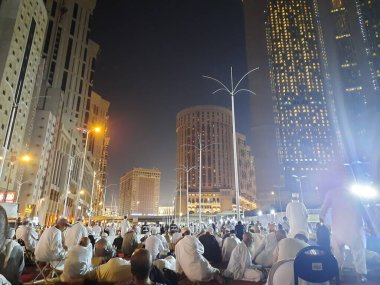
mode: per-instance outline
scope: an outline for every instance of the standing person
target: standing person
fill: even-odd
[[[365,209],[360,200],[356,198],[344,187],[341,186],[328,192],[321,207],[320,216],[321,223],[325,218],[328,209],[331,209],[332,225],[331,223],[332,237],[332,249],[341,269],[344,261],[344,247],[345,245],[349,246],[353,257],[353,261],[357,275],[358,281],[363,282],[367,281],[366,275],[367,273],[365,253],[366,243],[366,238],[364,228],[365,223],[370,233],[374,234],[375,232],[371,221]],[[348,228],[353,230],[349,233],[347,232]]]
[[[66,231],[65,238],[65,244],[69,250],[72,246],[78,245],[80,241],[83,237],[88,237],[88,233],[87,228],[83,225],[83,221],[84,217],[80,216],[81,217],[78,217],[75,223]]]
[[[61,261],[66,255],[66,251],[63,244],[62,239],[62,233],[66,228],[71,226],[65,218],[60,218],[56,225],[46,229],[42,234],[36,247],[35,252],[35,256],[37,261],[49,262],[54,261]]]
[[[285,215],[283,218],[283,222],[281,224],[283,228],[283,230],[284,230],[287,232],[285,233],[289,233],[289,230],[290,228],[288,219]]]
[[[125,214],[124,219],[121,223],[121,237],[124,237],[125,233],[127,233],[130,227],[128,219],[128,216],[126,215]]]
[[[235,229],[236,237],[240,239],[241,242],[243,238],[243,234],[245,230],[244,231],[244,226],[241,221],[238,221],[237,225],[235,225]]]
[[[95,225],[92,230],[93,232],[94,237],[96,238],[100,237],[102,230],[100,226],[99,227],[99,223],[95,223]]]
[[[290,237],[294,237],[297,233],[302,232],[308,234],[308,213],[304,203],[299,201],[299,197],[298,193],[292,193],[292,198],[291,202],[288,203],[286,209],[286,216],[289,221],[289,235]]]

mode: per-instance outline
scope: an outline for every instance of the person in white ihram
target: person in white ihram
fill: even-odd
[[[241,243],[241,242],[236,236],[234,233],[232,233],[224,240],[222,248],[222,260],[225,262],[229,261],[231,256],[232,252],[237,245]]]
[[[26,219],[21,223],[23,224],[19,226],[16,231],[16,240],[20,239],[24,241],[26,249],[31,251],[34,252],[38,241],[38,234],[35,230],[32,224]]]
[[[145,249],[147,249],[150,253],[152,257],[152,260],[155,260],[160,252],[164,250],[164,247],[160,239],[156,236],[157,234],[157,229],[156,227],[152,227],[151,230],[151,236],[148,237],[145,242]]]
[[[261,280],[263,276],[261,272],[257,269],[255,267],[252,263],[252,257],[249,249],[253,243],[253,239],[251,233],[246,232],[243,234],[243,238],[242,242],[237,245],[232,252],[227,268],[224,273],[224,276],[232,278],[235,280],[243,280],[257,282]]]
[[[121,237],[124,237],[125,233],[127,233],[130,227],[129,223],[128,218],[127,216],[124,216],[124,220],[121,222],[120,229],[121,233]]]
[[[286,211],[286,216],[289,221],[289,237],[293,237],[298,233],[302,232],[306,233],[307,237],[309,232],[308,227],[308,213],[304,203],[299,201],[299,197],[298,193],[292,193],[292,201],[287,204]]]
[[[341,269],[344,262],[344,249],[346,244],[350,249],[352,254],[354,266],[357,274],[358,281],[363,283],[367,281],[366,274],[367,274],[366,259],[366,239],[364,225],[365,223],[370,234],[375,235],[375,231],[372,223],[365,209],[360,200],[356,198],[344,187],[340,186],[328,192],[321,207],[320,216],[321,223],[325,218],[328,209],[331,209],[331,214],[332,222],[331,226],[332,234],[332,238],[331,236],[333,253],[337,260]],[[352,229],[349,234],[348,233],[348,229]]]
[[[75,280],[73,279],[79,278],[83,276],[93,268],[91,263],[92,257],[92,246],[90,241],[88,237],[84,237],[80,240],[79,244],[72,247],[70,249],[65,260],[64,266],[63,273],[60,277],[61,281],[65,282],[69,282]]]
[[[201,242],[195,237],[190,235],[190,229],[187,227],[182,228],[182,234],[185,236],[180,240],[179,240],[175,247],[176,261],[176,272],[180,274],[184,273],[188,279],[192,282],[211,281],[209,280],[215,279],[219,283],[223,284],[223,278],[222,278],[218,269],[211,266],[209,262],[204,257],[202,254],[204,253],[204,248]]]
[[[49,228],[44,231],[41,236],[35,250],[35,257],[37,261],[50,262],[53,266],[57,266],[64,265],[62,261],[66,255],[66,251],[63,244],[62,239],[62,233],[66,228],[70,226],[66,218],[62,218],[58,220],[56,225]]]
[[[68,229],[67,230],[65,234],[65,244],[67,247],[69,249],[74,246],[79,244],[80,240],[84,237],[88,237],[88,232],[86,228],[82,223],[84,218],[82,216],[78,217],[75,223]]]
[[[96,223],[94,227],[92,229],[94,236],[95,237],[100,237],[102,230],[98,223]]]

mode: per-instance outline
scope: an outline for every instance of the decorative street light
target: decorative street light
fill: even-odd
[[[199,149],[199,195],[199,229],[201,229],[202,210],[201,194],[202,182],[202,151],[206,149],[208,147],[212,145],[216,145],[220,143],[214,143],[203,146],[202,145],[201,135],[199,133],[198,135],[199,143],[199,147],[195,145],[189,144],[184,144],[184,146],[190,146],[196,148],[198,151]]]
[[[234,85],[232,67],[231,68],[231,85],[230,89],[224,84],[219,80],[212,77],[203,75],[204,78],[210,79],[215,81],[223,87],[214,91],[212,94],[215,94],[220,91],[226,91],[231,97],[232,118],[233,134],[233,141],[234,163],[234,178],[235,182],[236,200],[236,206],[237,220],[240,220],[240,201],[239,184],[238,169],[237,154],[236,135],[235,118],[234,101],[234,97],[240,92],[244,91],[256,95],[253,91],[243,88],[237,89],[244,78],[248,76],[252,72],[258,70],[258,67],[251,70],[246,73],[238,82],[235,87]]]
[[[78,190],[76,196],[75,215],[74,214],[75,219],[77,218],[78,214],[79,199],[79,195],[78,192],[82,191],[82,186],[84,175],[84,171],[86,158],[88,142],[89,137],[90,133],[94,132],[98,133],[101,132],[101,128],[100,127],[96,127],[94,128],[89,130],[84,128],[77,128],[78,131],[79,129],[82,133],[86,134],[85,145],[83,153],[82,163],[80,175],[79,174]]]
[[[189,173],[191,170],[196,168],[196,166],[189,167],[182,165],[178,168],[176,169],[182,170],[186,172],[186,205],[187,209],[186,210],[186,223],[188,227],[189,225],[189,211],[188,207],[189,201]],[[181,210],[180,211],[181,213]]]
[[[307,177],[308,176],[302,175],[303,176],[292,175],[292,177],[294,177],[299,184],[301,199],[302,204],[304,202],[303,195],[302,180],[303,179]]]

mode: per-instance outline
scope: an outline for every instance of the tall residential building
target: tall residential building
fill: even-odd
[[[127,173],[120,178],[120,182],[119,213],[123,215],[128,214],[140,214],[151,215],[149,214],[158,215],[158,207],[160,191],[160,179],[161,173],[159,170],[155,169],[133,168],[133,170]]]
[[[87,124],[89,128],[96,126],[100,126],[102,130],[102,136],[92,136],[89,141],[88,150],[92,155],[92,161],[97,173],[93,201],[93,207],[95,214],[100,215],[104,207],[105,197],[105,190],[107,178],[107,170],[108,148],[110,139],[108,129],[108,112],[110,103],[95,92],[92,92],[89,104],[89,114]]]
[[[275,127],[275,136],[277,144],[277,152],[283,178],[282,185],[289,192],[299,188],[293,175],[307,177],[303,180],[306,202],[316,201],[315,188],[318,184],[318,176],[327,171],[331,165],[335,164],[341,155],[335,116],[335,107],[329,84],[329,75],[327,71],[327,62],[319,16],[317,0],[266,0],[264,14],[266,43],[268,55],[270,87],[272,99],[272,110],[268,108],[265,112],[273,112]],[[251,9],[254,1],[245,1],[246,9]],[[254,40],[249,36],[249,32],[256,27],[248,27],[247,32],[248,42]],[[258,52],[249,48],[253,45],[248,43],[248,54]],[[251,11],[247,10],[247,25],[253,22],[248,19]],[[268,184],[265,193],[270,196]],[[267,167],[267,177],[271,172]],[[281,195],[286,198],[290,195]],[[272,139],[268,144],[273,143]],[[254,63],[250,59],[250,64]]]
[[[181,211],[184,216],[187,210],[192,214],[199,212],[198,194],[199,192],[199,166],[200,148],[202,151],[202,177],[201,187],[202,195],[202,212],[207,213],[217,213],[234,210],[236,207],[234,179],[232,122],[231,111],[223,107],[204,105],[206,106],[196,106],[184,109],[177,114],[177,122],[176,126],[177,138],[177,181],[176,212]],[[249,190],[245,187],[241,193],[241,199],[240,204],[243,209],[251,209],[255,207],[254,194],[253,185]],[[186,200],[187,178],[187,172],[185,169],[193,168],[189,172],[189,201]],[[240,171],[241,174],[251,174],[245,166]],[[242,140],[239,144],[239,151],[246,151],[247,147],[242,147]],[[253,178],[243,179],[243,184],[247,186],[246,182]],[[241,162],[246,159],[240,156]],[[246,196],[248,191],[251,195]]]
[[[357,178],[362,177],[364,172],[371,172],[372,176],[377,173],[376,166],[379,160],[380,153],[377,146],[379,137],[375,121],[380,118],[380,98],[379,93],[380,71],[380,41],[379,37],[380,21],[380,6],[378,1],[344,0],[331,0],[326,2],[320,1],[321,13],[325,18],[323,22],[327,45],[329,61],[333,63],[329,67],[333,76],[332,85],[336,102],[338,118],[345,148],[345,163],[351,163],[362,160],[362,165],[352,165]]]
[[[5,0],[0,2],[0,80],[0,128],[1,148],[0,171],[0,191],[4,199],[4,192],[16,191],[18,185],[23,182],[18,174],[23,173],[27,166],[21,164],[20,159],[21,155],[29,150],[29,146],[25,143],[25,134],[30,135],[28,119],[34,112],[36,98],[35,91],[40,84],[41,62],[42,51],[48,18],[43,0]]]
[[[86,134],[76,129],[87,127],[90,113],[90,100],[93,82],[92,81],[96,57],[99,49],[98,45],[89,39],[92,14],[97,0],[72,1],[54,0],[45,0],[45,4],[48,12],[48,26],[42,52],[46,61],[42,85],[37,107],[36,117],[50,118],[55,121],[53,132],[48,128],[44,128],[48,132],[41,138],[53,136],[53,142],[50,151],[45,154],[45,149],[35,143],[34,149],[41,151],[36,156],[47,161],[46,171],[38,169],[46,162],[40,162],[35,170],[44,177],[35,177],[30,187],[26,184],[22,186],[21,193],[30,193],[33,198],[31,204],[25,204],[26,209],[33,209],[31,215],[39,217],[40,224],[52,224],[58,216],[63,214],[66,206],[66,215],[72,220],[78,206],[78,214],[87,216],[89,211],[93,178],[93,172],[97,171],[91,151],[86,153],[84,174],[82,188],[78,190],[80,178]],[[28,214],[24,209],[20,209],[21,215]],[[34,127],[41,127],[39,123]],[[94,134],[89,135],[90,140]],[[45,112],[50,112],[49,116]]]

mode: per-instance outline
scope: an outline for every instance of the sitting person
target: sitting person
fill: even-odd
[[[58,220],[55,226],[46,229],[42,234],[36,247],[35,252],[35,256],[37,261],[47,262],[51,262],[55,266],[59,266],[64,263],[60,261],[63,260],[67,253],[63,244],[62,239],[62,232],[70,225],[64,217]]]
[[[131,266],[131,271],[133,278],[133,282],[129,284],[141,285],[145,285],[152,284],[152,282],[150,278],[150,275],[152,267],[152,261],[151,254],[148,250],[144,249],[138,249],[132,254],[130,262]]]
[[[83,237],[80,241],[78,245],[74,246],[69,249],[68,254],[65,260],[64,266],[63,273],[60,277],[61,281],[65,282],[69,282],[75,279],[84,276],[92,268],[91,264],[92,254],[92,246],[90,241],[88,237]]]
[[[5,235],[5,242],[3,247],[0,251],[0,272],[10,283],[15,285],[18,284],[22,284],[19,279],[23,271],[24,267],[24,256],[23,249],[13,238],[15,235],[15,228],[8,228]]]
[[[84,217],[83,216],[79,216],[76,220],[76,221],[70,228],[66,230],[65,235],[65,244],[69,250],[72,246],[75,246],[79,244],[80,240],[84,237],[88,237],[88,233],[87,229],[83,224]]]
[[[225,262],[229,261],[230,259],[231,254],[235,247],[241,242],[236,236],[234,232],[235,231],[232,231],[229,236],[224,239],[222,250],[222,260]]]
[[[247,232],[243,233],[243,238],[242,242],[237,245],[233,250],[227,268],[224,273],[224,276],[232,278],[235,280],[244,280],[256,282],[260,281],[263,277],[261,271],[255,268],[255,267],[252,263],[252,259],[251,254],[249,249],[253,242],[252,234]]]
[[[286,237],[286,232],[283,230],[280,230],[276,231],[271,231],[264,239],[255,250],[255,252],[253,258],[256,264],[261,265],[264,267],[270,267],[273,263],[273,255],[279,240]]]
[[[145,241],[145,249],[146,249],[150,252],[152,256],[152,260],[155,260],[160,252],[164,250],[163,244],[162,243],[160,239],[156,237],[158,229],[156,227],[152,227],[151,230],[151,236],[148,237]]]
[[[279,241],[273,255],[273,264],[277,262],[278,261],[289,259],[294,259],[300,250],[308,246],[307,239],[306,235],[301,233],[297,233],[294,238],[284,238]],[[284,235],[284,232],[280,233]],[[281,230],[277,231],[278,232]]]
[[[215,278],[219,283],[223,283],[223,279],[220,275],[220,273],[218,269],[211,266],[207,260],[202,254],[204,253],[204,248],[201,242],[196,238],[190,235],[190,231],[188,227],[184,227],[182,230],[182,234],[185,236],[175,245],[176,263],[176,273],[184,273],[189,280],[193,282],[209,281]]]
[[[38,235],[33,226],[27,219],[24,219],[21,225],[17,228],[16,233],[16,239],[19,240],[21,239],[24,243],[27,250],[34,252],[38,241]]]
[[[121,258],[112,258],[105,263],[98,266],[86,273],[83,280],[90,281],[94,281],[100,284],[105,283],[128,282],[132,281],[131,265],[130,262],[125,260]]]
[[[137,233],[137,226],[135,225],[133,225],[124,236],[123,239],[122,247],[122,251],[125,257],[129,258],[137,247],[138,246]]]
[[[199,241],[201,242],[204,247],[204,251],[203,256],[212,264],[216,264],[220,263],[222,258],[221,253],[221,251],[218,243],[216,239],[212,234],[213,230],[210,226],[204,235],[203,235],[199,237]]]
[[[112,246],[108,241],[107,239],[102,237],[102,238],[98,240],[95,244],[95,247],[94,256],[92,259],[92,264],[93,266],[97,266],[106,262],[110,259],[115,256],[115,252]]]

